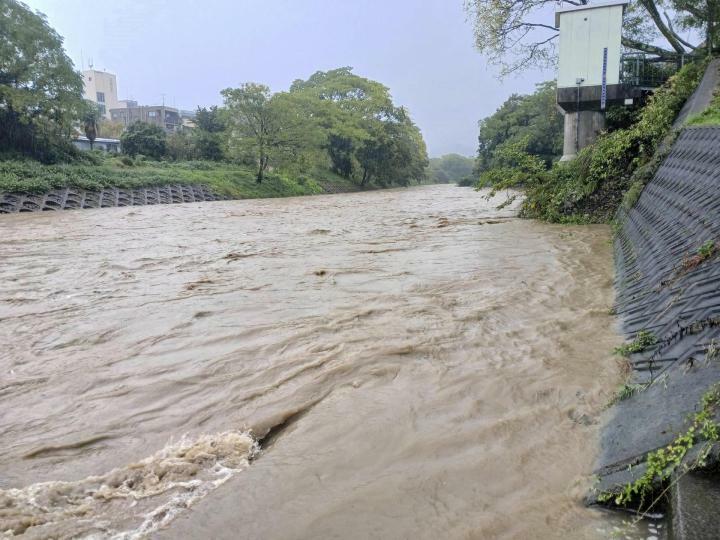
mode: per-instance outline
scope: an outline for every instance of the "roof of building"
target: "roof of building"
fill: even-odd
[[[121,143],[120,139],[106,138],[101,138],[99,137],[94,140],[94,143]],[[85,136],[77,136],[73,139],[80,141],[84,141],[89,142],[89,139]]]
[[[141,109],[163,109],[169,112],[179,113],[178,109],[174,107],[163,105],[139,105],[131,105],[114,108],[110,109],[110,111],[120,111],[120,110],[124,111],[132,109],[134,110]]]
[[[560,15],[564,13],[593,9],[624,5],[629,5],[629,0],[606,0],[589,4],[579,5],[574,5],[570,4],[566,6],[560,7],[555,11],[555,25],[558,29],[560,25]]]

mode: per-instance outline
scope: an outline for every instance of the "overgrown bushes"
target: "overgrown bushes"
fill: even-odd
[[[686,66],[650,97],[647,104],[639,113],[637,121],[626,129],[621,129],[600,136],[596,143],[582,150],[574,161],[556,165],[545,173],[541,171],[532,177],[523,176],[526,196],[521,212],[522,216],[542,219],[553,222],[604,222],[610,220],[630,186],[635,199],[654,172],[651,162],[660,144],[670,131],[674,120],[685,102],[698,85],[704,72],[705,62],[698,62]]]

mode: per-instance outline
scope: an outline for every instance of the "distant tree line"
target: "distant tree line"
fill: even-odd
[[[470,185],[475,182],[472,176],[475,160],[458,154],[452,153],[438,158],[434,158],[430,159],[429,168],[429,173],[430,179],[436,183],[457,183],[461,185]]]

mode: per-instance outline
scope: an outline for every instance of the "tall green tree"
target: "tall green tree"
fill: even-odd
[[[542,159],[548,166],[562,155],[563,135],[563,118],[556,106],[555,83],[551,81],[538,84],[534,93],[529,95],[512,94],[494,114],[480,121],[479,126],[477,169],[479,173],[498,165],[496,152],[505,145],[510,145],[523,141],[522,147],[525,151]]]
[[[678,15],[677,20],[679,27],[689,29],[689,28],[699,30],[704,34],[705,40],[704,44],[709,54],[715,52],[720,44],[719,34],[720,30],[720,0],[669,0],[670,5]],[[683,41],[682,45],[696,49],[691,44]]]
[[[219,161],[225,157],[224,151],[225,131],[227,128],[227,123],[224,115],[224,111],[216,106],[206,108],[198,108],[195,119],[196,128],[193,131],[192,138],[199,158],[208,160]]]
[[[142,155],[156,159],[160,159],[166,155],[167,147],[167,136],[164,130],[157,125],[136,121],[127,128],[123,133],[121,137],[122,152],[131,156]]]
[[[363,186],[372,182],[383,185],[395,184],[404,185],[423,178],[428,162],[426,148],[421,134],[404,109],[394,105],[387,88],[380,83],[355,75],[349,67],[325,72],[317,72],[305,81],[295,81],[288,92],[271,93],[267,86],[250,83],[223,91],[229,152],[233,159],[257,166],[257,181],[261,183],[268,168],[275,167],[298,173],[321,169],[329,169]]]
[[[231,145],[231,151],[235,157],[245,160],[254,159],[257,169],[256,179],[257,183],[261,183],[270,163],[270,154],[280,132],[280,127],[275,114],[270,105],[271,96],[270,89],[264,85],[253,83],[247,83],[236,89],[228,88],[221,92],[228,112],[229,134]]]
[[[62,44],[62,38],[48,25],[45,16],[32,12],[26,5],[14,0],[0,0],[0,127],[0,150],[20,151],[46,161],[56,161],[67,157],[72,152],[69,140],[74,122],[79,119],[84,109],[82,79],[65,53]]]
[[[333,170],[344,177],[356,180],[363,187],[373,180],[382,184],[396,183],[402,185],[423,178],[428,162],[425,144],[419,131],[403,108],[394,105],[388,88],[378,82],[361,77],[353,73],[349,66],[325,72],[316,72],[306,81],[296,80],[291,87],[290,94],[308,96],[315,99],[316,105],[313,111],[313,117],[326,133],[325,145]]]

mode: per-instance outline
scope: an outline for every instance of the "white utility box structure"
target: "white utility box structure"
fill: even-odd
[[[564,160],[573,159],[579,150],[592,143],[605,126],[605,110],[609,104],[631,104],[633,90],[622,85],[620,80],[622,51],[621,46],[623,15],[629,0],[611,0],[579,5],[561,2],[555,14],[555,24],[559,31],[559,67],[557,83],[557,103],[565,114]]]

